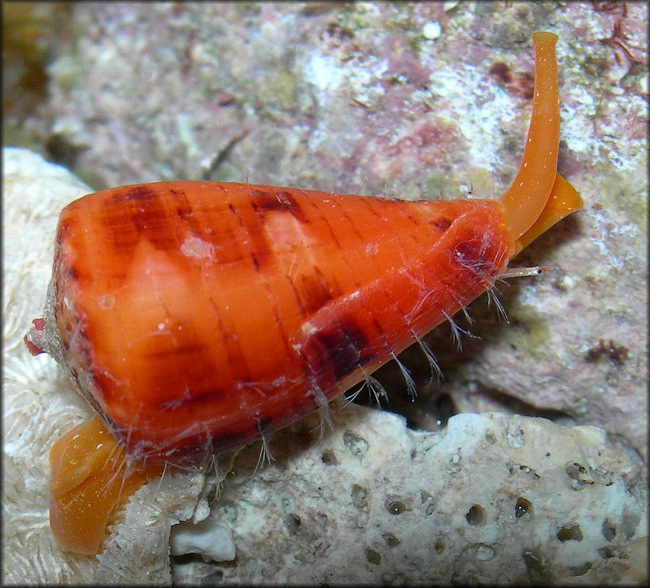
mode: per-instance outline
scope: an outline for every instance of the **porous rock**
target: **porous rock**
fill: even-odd
[[[235,565],[208,564],[196,561],[175,566],[175,579],[180,583],[221,580],[225,582],[321,584],[474,583],[532,584],[543,583],[596,583],[643,579],[647,563],[647,493],[642,464],[607,442],[604,431],[594,427],[565,427],[543,419],[493,413],[456,415],[449,420],[447,428],[437,433],[410,431],[401,417],[352,405],[331,410],[335,428],[319,442],[318,414],[275,434],[269,445],[277,461],[252,474],[260,447],[254,444],[241,453],[214,507],[232,527],[237,547]]]

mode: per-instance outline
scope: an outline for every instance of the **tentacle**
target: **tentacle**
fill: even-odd
[[[510,231],[514,239],[519,239],[535,222],[545,207],[556,177],[560,124],[559,97],[555,46],[559,37],[549,32],[537,32],[532,35],[535,51],[535,78],[532,114],[526,143],[521,163],[517,174],[511,186],[502,197],[501,201],[505,209]]]

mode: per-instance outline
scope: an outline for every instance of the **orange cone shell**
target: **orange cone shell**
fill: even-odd
[[[498,201],[400,201],[263,186],[193,182],[129,186],[89,195],[70,204],[61,215],[58,228],[53,290],[55,317],[61,336],[63,358],[82,390],[104,416],[128,451],[155,461],[180,461],[246,443],[264,432],[279,429],[349,388],[483,292],[508,260],[514,248]]]

